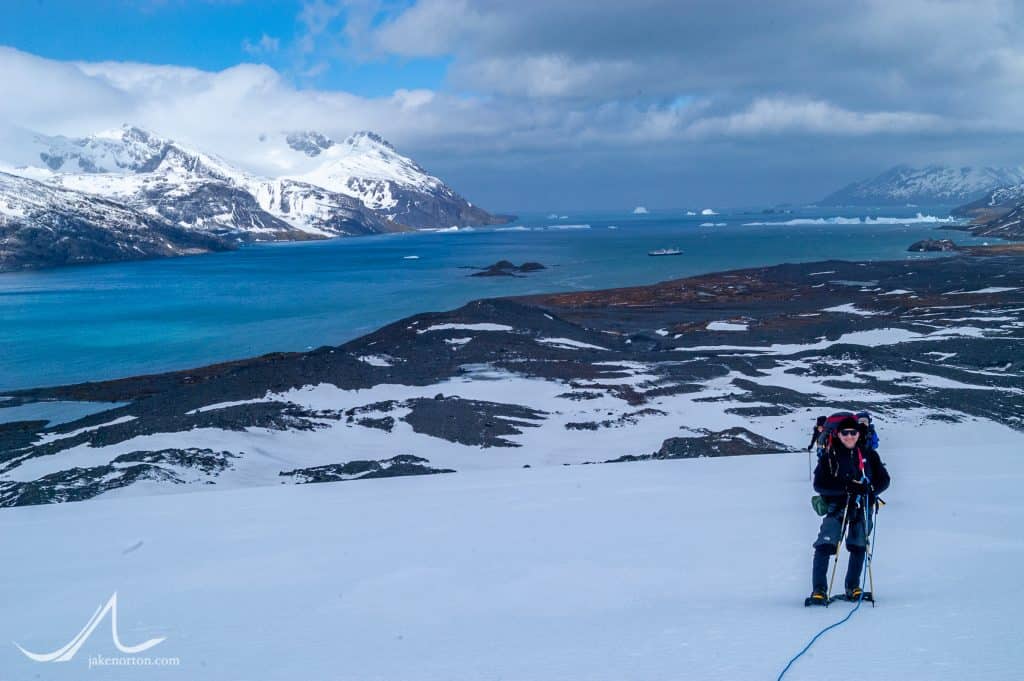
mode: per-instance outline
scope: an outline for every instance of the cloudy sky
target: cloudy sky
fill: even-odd
[[[359,128],[376,130],[476,203],[498,211],[633,207],[754,206],[815,200],[844,184],[898,163],[1017,165],[1024,163],[1024,0],[745,1],[721,0],[474,0],[9,0],[0,25],[0,122],[53,134],[81,135],[129,122],[220,154],[255,171],[271,172],[258,140],[262,133],[313,128],[338,139]]]

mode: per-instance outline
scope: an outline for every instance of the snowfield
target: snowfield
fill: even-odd
[[[851,605],[804,609],[817,517],[810,508],[806,455],[798,454],[460,472],[455,474],[128,498],[2,509],[0,527],[6,542],[0,565],[8,585],[0,627],[0,668],[5,679],[143,678],[309,680],[469,680],[772,679],[815,632],[846,615]],[[1021,434],[989,422],[917,424],[921,414],[908,413],[904,423],[881,425],[882,453],[894,480],[878,522],[874,571],[878,607],[862,606],[849,622],[825,635],[788,673],[786,679],[867,678],[929,681],[1020,678],[1023,597],[1015,584],[1024,557]],[[120,641],[129,646],[159,636],[167,639],[142,655],[178,657],[179,666],[132,671],[88,665],[90,656],[119,656],[104,620],[68,663],[40,663],[26,658],[11,641],[33,652],[50,652],[67,643],[114,591],[118,593]],[[773,438],[803,443],[805,421],[785,418]]]
[[[111,409],[53,426],[30,420],[5,426],[0,461],[0,566],[7,588],[0,626],[0,679],[144,678],[119,667],[152,657],[178,660],[148,673],[191,680],[621,681],[773,679],[815,633],[845,617],[852,605],[806,610],[812,547],[819,522],[810,505],[808,432],[816,416],[843,408],[872,409],[893,482],[878,522],[873,578],[879,607],[862,606],[848,623],[826,634],[790,671],[786,679],[859,678],[923,681],[1019,679],[1022,595],[1015,582],[1024,558],[1024,474],[1020,335],[1024,271],[1017,261],[949,259],[923,265],[830,262],[838,278],[810,285],[799,266],[722,273],[638,289],[473,302],[456,311],[418,315],[341,346],[267,356],[188,372],[18,393],[36,405],[76,399],[109,399]],[[881,296],[907,281],[920,297],[914,306],[896,306]],[[23,651],[42,654],[80,645],[72,660],[37,662]],[[116,592],[117,622],[101,616]],[[780,294],[788,307],[770,312]]]

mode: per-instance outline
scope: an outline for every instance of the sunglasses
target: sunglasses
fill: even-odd
[[[855,429],[844,429],[839,431],[840,436],[848,436],[859,435],[859,431]]]

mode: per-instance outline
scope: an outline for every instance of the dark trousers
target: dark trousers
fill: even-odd
[[[815,548],[812,570],[812,578],[813,590],[817,592],[826,593],[828,589],[828,570],[830,559],[834,553],[832,547],[824,546]],[[865,551],[863,547],[849,547],[849,559],[845,581],[845,586],[847,590],[860,586],[860,582],[865,559]]]
[[[828,588],[828,566],[830,557],[836,554],[841,537],[844,514],[844,505],[846,505],[846,545],[850,555],[845,582],[846,590],[859,586],[864,564],[866,547],[871,530],[872,520],[856,499],[848,501],[840,499],[829,505],[828,511],[822,522],[819,534],[814,544],[815,551],[812,567],[812,586],[814,591],[825,593]]]

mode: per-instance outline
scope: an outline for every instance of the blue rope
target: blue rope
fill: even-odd
[[[807,643],[805,647],[788,662],[777,678],[777,681],[781,681],[783,677],[790,668],[803,654],[807,652],[818,639],[824,634],[830,630],[839,626],[849,620],[852,616],[859,608],[863,602],[863,598],[858,598],[856,607],[851,610],[843,619],[830,625],[819,632]]]
[[[864,593],[863,588],[867,570],[861,574],[861,594],[858,598],[856,606],[841,620],[830,625],[815,634],[805,647],[792,658],[789,661],[777,677],[777,681],[781,681],[786,673],[795,662],[810,649],[817,640],[828,631],[837,627],[847,622],[859,608],[864,601],[863,596]],[[873,541],[876,522],[872,522],[870,537],[871,543],[871,550],[873,553]],[[870,569],[870,562],[871,558],[870,553],[866,556],[867,565],[866,568]],[[865,505],[863,509],[866,523],[867,520],[867,508]],[[877,515],[877,505],[875,511],[873,515]]]

